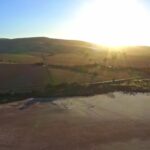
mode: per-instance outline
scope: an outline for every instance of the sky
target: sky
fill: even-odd
[[[9,38],[32,37],[40,37],[61,38],[82,40],[89,41],[101,44],[120,45],[132,44],[145,45],[150,45],[150,1],[148,0],[0,0],[0,38]]]

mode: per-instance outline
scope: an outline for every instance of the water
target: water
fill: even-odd
[[[139,93],[132,95],[119,92],[87,97],[54,98],[31,98],[24,101],[1,105],[0,106],[0,149],[9,150],[11,149],[16,150],[39,150],[43,149],[66,150],[150,150],[150,93]]]
[[[89,97],[84,97],[72,98],[60,99],[55,102],[57,105],[61,105],[66,107],[66,108],[70,109],[70,112],[77,113],[81,112],[86,116],[87,113],[91,115],[91,116],[101,120],[107,120],[112,119],[110,120],[122,119],[143,120],[149,121],[150,119],[149,114],[150,116],[150,94],[148,93],[126,94],[119,92],[114,92],[116,93],[111,93],[102,95],[98,95]]]

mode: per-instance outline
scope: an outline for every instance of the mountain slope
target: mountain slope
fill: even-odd
[[[0,39],[0,53],[17,53],[40,52],[46,52],[51,53],[64,52],[68,53],[73,52],[81,52],[79,53],[85,52],[89,52],[93,53],[96,52],[92,50],[99,50],[99,52],[107,52],[113,50],[113,48],[110,48],[102,46],[98,46],[98,45],[87,42],[82,41],[72,40],[55,39],[43,37],[33,37],[31,38],[23,38],[9,39],[5,39],[7,38]],[[120,51],[122,52],[122,51],[130,55],[150,55],[150,47],[146,46],[126,46],[128,47],[119,48]]]
[[[36,37],[34,38],[29,38],[11,39],[0,39],[0,52],[3,53],[9,52],[7,53],[14,52],[39,52],[43,51],[47,52],[51,52],[55,50],[60,51],[65,50],[67,51],[71,49],[75,50],[81,50],[90,49],[94,47],[96,48],[96,45],[86,42],[81,41],[69,40],[52,39],[43,37]]]

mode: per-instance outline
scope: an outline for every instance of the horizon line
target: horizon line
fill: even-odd
[[[91,44],[99,46],[110,47],[138,47],[136,46],[141,47],[150,47],[150,45],[146,44],[131,44],[117,45],[113,45],[115,46],[107,44],[103,44],[99,42],[100,43],[94,42],[93,42],[85,40],[78,39],[68,38],[59,38],[55,37],[43,36],[21,36],[19,37],[11,37],[13,38],[9,37],[0,37],[0,40],[4,40],[4,39],[8,40],[23,39],[39,38],[45,38],[53,40],[57,40],[72,41],[85,42]]]

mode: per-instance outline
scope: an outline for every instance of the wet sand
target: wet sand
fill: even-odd
[[[117,150],[149,150],[150,148],[150,94],[144,94],[128,95],[120,93],[111,93],[106,95],[100,95],[88,97],[81,97],[61,99],[50,99],[52,98],[44,99],[30,99],[19,102],[10,103],[8,104],[0,105],[0,150]]]

